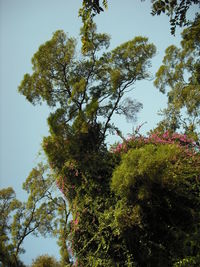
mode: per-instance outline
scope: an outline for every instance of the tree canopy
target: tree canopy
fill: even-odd
[[[61,267],[60,263],[53,257],[48,255],[40,255],[42,256],[38,256],[32,263],[31,267]]]
[[[199,77],[200,64],[200,15],[195,20],[192,25],[183,31],[182,35],[181,48],[179,48],[173,45],[168,47],[165,52],[165,56],[163,60],[163,64],[156,73],[156,78],[154,82],[155,86],[163,93],[167,93],[168,99],[168,107],[163,111],[164,119],[160,124],[161,126],[175,131],[181,127],[187,134],[191,134],[198,139],[198,135],[200,124],[200,75]]]
[[[150,60],[155,54],[156,50],[154,45],[149,43],[147,38],[143,37],[136,37],[132,40],[127,42],[108,52],[105,51],[109,46],[109,36],[105,34],[100,34],[96,32],[96,27],[93,23],[88,34],[89,40],[86,52],[78,58],[76,58],[76,43],[74,39],[67,37],[63,31],[59,31],[55,32],[51,40],[42,45],[32,59],[33,69],[33,74],[25,74],[24,78],[19,87],[19,92],[26,96],[29,101],[34,104],[44,101],[51,107],[60,107],[52,114],[48,121],[51,126],[51,131],[58,132],[58,122],[66,127],[67,123],[79,128],[83,133],[88,131],[89,126],[95,125],[101,128],[101,140],[102,142],[108,129],[113,129],[111,119],[114,113],[124,114],[129,118],[135,118],[135,114],[141,108],[140,104],[128,98],[123,98],[126,92],[131,90],[133,84],[137,81],[149,78],[150,74],[148,70],[150,66]]]
[[[14,190],[10,188],[0,190],[1,230],[0,243],[1,248],[0,259],[5,266],[23,266],[18,257],[23,251],[22,243],[30,233],[45,236],[49,234],[57,237],[62,261],[58,262],[53,258],[47,255],[40,256],[32,262],[32,266],[112,266],[153,267],[157,266],[168,267],[189,266],[194,267],[200,265],[200,180],[200,148],[198,143],[199,105],[199,17],[197,16],[193,24],[182,33],[181,49],[174,46],[167,48],[163,63],[156,75],[155,85],[163,93],[167,92],[168,106],[164,112],[166,116],[156,129],[146,136],[139,135],[139,127],[127,140],[113,122],[113,115],[124,115],[129,120],[134,120],[142,105],[135,100],[127,97],[127,93],[132,92],[136,82],[152,77],[149,71],[152,57],[157,53],[155,46],[148,42],[148,38],[138,36],[109,51],[110,36],[98,33],[91,17],[103,10],[99,1],[83,1],[84,7],[81,14],[88,23],[82,27],[80,34],[83,42],[81,51],[77,51],[76,40],[68,36],[61,30],[55,32],[52,38],[40,46],[32,59],[33,70],[31,74],[26,73],[18,89],[33,106],[45,102],[52,110],[48,118],[49,136],[43,138],[42,146],[47,157],[47,164],[41,163],[31,171],[22,187],[28,194],[27,202],[21,202],[16,199]],[[120,136],[124,141],[107,148],[106,137],[109,132]],[[155,9],[163,8],[168,6],[168,1],[153,1]],[[55,186],[60,189],[62,196],[54,195]],[[183,130],[183,134],[174,132],[178,129]],[[181,125],[181,117],[183,113],[185,116]],[[187,1],[187,6],[196,1]],[[107,7],[107,1],[103,1],[103,6]],[[171,9],[174,1],[169,1]]]

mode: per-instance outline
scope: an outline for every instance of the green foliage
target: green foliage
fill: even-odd
[[[47,255],[40,255],[42,256],[38,256],[32,263],[31,267],[61,267],[61,265],[54,257]]]
[[[56,189],[55,182],[55,177],[48,165],[44,165],[40,163],[38,166],[31,171],[28,177],[23,185],[23,189],[27,191],[29,195],[27,202],[26,201],[25,211],[22,216],[29,211],[29,217],[25,220],[20,223],[26,225],[26,231],[29,230],[26,234],[32,233],[36,235],[40,234],[44,236],[48,235],[53,236],[58,238],[58,244],[60,248],[61,259],[61,263],[64,265],[69,263],[69,257],[66,243],[68,234],[69,234],[68,227],[69,212],[66,201],[63,197],[59,196],[59,198],[55,193]],[[29,224],[30,225],[26,224],[28,219]]]
[[[45,236],[47,235],[59,237],[59,245],[61,249],[61,260],[63,264],[69,263],[69,257],[67,249],[66,241],[68,233],[68,222],[69,212],[67,206],[66,200],[61,197],[55,196],[55,177],[50,171],[47,165],[40,164],[32,170],[23,185],[23,189],[29,194],[26,202],[22,203],[15,198],[15,193],[12,188],[4,189],[0,192],[1,227],[0,229],[1,234],[0,243],[1,247],[0,260],[7,266],[23,266],[19,259],[19,255],[25,252],[22,246],[25,238],[31,234],[38,236],[38,234]],[[60,241],[64,239],[64,241]]]
[[[188,257],[181,260],[177,262],[172,266],[174,267],[188,267],[186,266],[194,267],[198,267],[200,263],[200,256],[196,256],[198,257]]]
[[[38,103],[42,100],[45,100],[49,106],[55,106],[57,102],[62,104],[62,96],[66,94],[68,89],[67,80],[67,73],[71,71],[72,64],[75,51],[75,40],[72,38],[68,38],[63,31],[58,31],[54,33],[54,34],[52,39],[39,47],[39,49],[32,59],[33,71],[33,75],[25,74],[23,81],[19,87],[19,91],[25,95],[28,101],[34,104]]]
[[[50,136],[43,139],[43,147],[51,167],[55,173],[58,186],[67,198],[73,218],[73,222],[60,228],[59,245],[66,250],[66,240],[72,251],[70,256],[77,258],[80,265],[95,264],[102,266],[109,265],[119,258],[117,255],[119,251],[118,238],[115,239],[116,248],[112,246],[111,230],[105,230],[105,239],[110,245],[104,246],[103,251],[100,243],[102,232],[98,227],[99,223],[99,215],[114,201],[110,194],[109,183],[113,167],[112,156],[105,147],[104,142],[107,130],[116,129],[111,123],[111,119],[114,113],[124,114],[129,118],[135,118],[135,113],[139,110],[141,105],[129,99],[125,100],[123,96],[137,80],[149,78],[148,68],[150,64],[150,59],[155,53],[155,46],[148,43],[147,38],[137,37],[109,52],[105,52],[109,45],[109,37],[105,34],[96,34],[96,26],[92,24],[88,33],[89,43],[81,59],[71,59],[64,64],[63,54],[68,54],[69,47],[68,41],[58,37],[64,33],[58,32],[53,38],[40,48],[33,58],[34,71],[31,77],[34,86],[30,87],[26,80],[22,81],[19,91],[25,95],[29,101],[35,104],[39,100],[43,99],[51,106],[59,105],[57,109],[50,115],[48,122],[50,129]],[[35,82],[35,73],[38,67],[45,66],[41,72],[40,87]],[[54,71],[54,61],[57,66],[64,66],[62,71],[55,72],[55,77],[51,76]],[[63,43],[67,44],[61,54],[56,50],[60,47],[64,47]],[[125,247],[122,251],[125,262],[127,259]],[[46,79],[51,85],[51,91],[46,83]],[[46,69],[46,64],[51,69],[48,73]],[[83,29],[80,34],[84,35]],[[130,113],[128,109],[134,113]]]
[[[13,226],[13,222],[12,217],[13,213],[15,214],[16,210],[18,210],[22,204],[21,202],[16,199],[16,196],[14,190],[10,187],[8,187],[8,188],[0,190],[0,261],[3,265],[8,266],[21,267],[25,266],[23,264],[15,254],[15,247],[12,243],[11,240],[11,236],[10,234],[12,230]]]
[[[199,191],[199,184],[198,177],[200,170],[200,161],[199,154],[188,150],[184,140],[181,146],[176,143],[172,144],[160,144],[152,139],[151,143],[140,143],[136,140],[131,141],[128,152],[123,155],[120,163],[119,155],[96,150],[96,156],[89,150],[91,157],[88,164],[80,164],[84,161],[83,156],[75,161],[67,162],[59,173],[66,176],[63,181],[65,187],[63,191],[69,201],[71,207],[73,218],[69,225],[70,228],[68,238],[72,256],[76,257],[78,266],[118,266],[146,266],[147,261],[150,267],[159,264],[163,266],[171,266],[185,256],[196,257],[199,252]],[[74,192],[73,198],[69,193],[70,190]],[[74,187],[69,189],[73,182]],[[76,175],[77,169],[80,174]],[[85,155],[89,156],[85,150]]]
[[[171,1],[165,0],[152,0],[152,15],[160,15],[161,13],[165,13],[166,15],[170,17],[171,32],[174,36],[177,25],[178,26],[182,27],[188,25],[188,21],[187,14],[188,10],[194,5],[196,5],[200,6],[200,1],[198,0],[169,0]]]
[[[199,224],[200,186],[198,177],[200,172],[200,160],[199,153],[189,157],[184,149],[171,144],[144,144],[142,147],[129,149],[122,157],[121,164],[114,170],[111,183],[111,188],[117,195],[119,199],[112,213],[110,213],[110,220],[114,233],[126,240],[129,250],[138,266],[146,266],[147,261],[149,266],[172,266],[174,262],[183,257],[196,257],[200,254],[199,241]]]
[[[82,19],[83,24],[82,31],[82,52],[84,53],[88,51],[88,49],[92,44],[91,45],[91,40],[89,34],[89,33],[91,30],[93,23],[93,18],[98,12],[98,14],[102,11],[104,11],[102,7],[100,6],[99,1],[100,0],[83,0],[82,2],[82,6],[79,10],[79,15]],[[107,0],[102,0],[103,7],[107,9]]]
[[[200,125],[200,90],[199,67],[200,61],[199,63],[200,48],[199,44],[200,40],[199,38],[200,26],[200,17],[197,17],[192,25],[183,31],[182,36],[181,48],[178,48],[172,45],[166,49],[165,56],[163,60],[163,65],[161,66],[156,74],[155,86],[164,94],[167,90],[168,101],[168,105],[167,109],[163,110],[164,120],[160,124],[163,128],[175,130],[182,127],[186,133],[197,137],[198,129]]]
[[[189,23],[187,16],[188,11],[193,7],[196,6],[200,7],[200,1],[198,0],[151,0],[152,4],[151,9],[151,13],[153,16],[156,15],[165,14],[169,17],[170,17],[171,34],[175,35],[176,28],[177,26],[182,27],[188,25]],[[105,10],[100,5],[98,0],[83,0],[82,2],[82,6],[79,11],[79,15],[82,19],[84,31],[85,32],[83,42],[83,47],[87,46],[88,39],[87,36],[88,29],[89,29],[95,15]],[[107,0],[103,0],[102,3],[103,7],[107,9],[108,5]],[[146,0],[140,0],[142,1],[140,2],[144,1]]]
[[[92,23],[88,32],[89,44],[85,53],[80,59],[75,59],[75,40],[66,36],[62,31],[57,31],[49,41],[42,45],[32,59],[33,69],[33,75],[25,74],[24,78],[19,87],[19,92],[26,96],[29,101],[34,104],[44,101],[51,107],[59,107],[60,109],[55,112],[54,119],[51,116],[51,128],[53,119],[56,123],[59,116],[66,128],[66,123],[73,123],[74,127],[85,134],[91,125],[97,124],[101,127],[102,139],[103,142],[107,129],[111,128],[110,120],[112,116],[120,105],[124,95],[137,80],[145,79],[149,77],[148,68],[150,65],[150,60],[155,54],[155,46],[148,43],[148,39],[143,37],[137,37],[109,52],[104,52],[109,46],[109,37],[105,34],[100,34],[96,32],[96,26]],[[139,110],[141,106],[130,99],[127,105],[135,112]],[[127,109],[121,108],[120,114],[127,114]],[[83,35],[83,29],[80,34]]]
[[[127,154],[124,157],[120,165],[113,174],[112,182],[111,187],[114,191],[122,197],[128,197],[132,192],[131,188],[135,188],[138,183],[144,184],[144,188],[139,192],[138,197],[142,199],[144,197],[145,199],[145,184],[153,181],[159,183],[161,178],[155,174],[160,173],[161,177],[163,174],[166,180],[167,178],[166,173],[162,172],[167,171],[170,175],[170,166],[168,162],[168,158],[176,159],[176,154],[180,154],[176,146],[170,146],[168,147],[164,145],[159,148],[159,150],[153,145],[149,145],[144,148],[129,150]],[[134,169],[133,166],[137,166]],[[158,181],[154,180],[158,178]],[[170,177],[173,179],[175,177]],[[148,193],[146,197],[148,198]],[[150,155],[154,155],[153,157]]]
[[[24,189],[29,193],[29,199],[22,207],[22,212],[16,215],[14,221],[16,226],[13,235],[23,237],[32,232],[44,234],[51,233],[58,237],[58,243],[61,249],[62,265],[70,265],[71,260],[75,266],[137,266],[141,267],[152,266],[171,266],[195,260],[197,263],[200,252],[199,242],[200,194],[199,178],[200,168],[199,149],[195,150],[193,141],[177,134],[163,140],[158,136],[153,138],[133,138],[130,143],[126,140],[112,152],[107,149],[105,139],[108,130],[121,134],[112,122],[113,114],[124,114],[129,120],[134,118],[141,105],[124,96],[136,81],[149,78],[150,60],[156,51],[153,44],[149,44],[147,38],[137,37],[108,52],[110,36],[97,33],[95,24],[91,21],[86,28],[81,29],[81,37],[86,39],[82,49],[82,55],[78,60],[75,56],[75,40],[66,36],[62,31],[56,32],[51,40],[42,45],[32,59],[33,67],[33,75],[26,74],[18,90],[33,104],[46,101],[49,106],[54,108],[48,119],[50,135],[43,139],[43,147],[48,159],[49,166],[40,165],[33,169],[24,185]],[[169,94],[169,101],[178,114],[186,106],[189,118],[195,114],[194,109],[198,108],[198,95],[194,107],[189,108],[191,98],[184,97],[193,88],[198,89],[198,73],[192,71],[186,86],[181,84],[185,69],[190,72],[191,56],[194,63],[198,38],[195,34],[198,30],[198,21],[192,32],[194,46],[190,50],[187,46],[191,43],[190,32],[186,30],[183,35],[185,39],[180,50],[172,45],[168,50],[156,82],[161,91],[165,91],[167,85],[174,88]],[[51,193],[52,186],[55,182],[63,194],[63,198],[54,197]],[[90,16],[93,9],[89,4],[99,1],[85,1]],[[73,219],[69,222],[69,210]],[[196,71],[198,66],[198,59],[195,64]],[[173,75],[166,78],[167,72]]]

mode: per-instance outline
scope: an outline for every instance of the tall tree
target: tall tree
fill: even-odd
[[[65,237],[66,231],[62,232],[64,238],[68,238],[72,258],[77,259],[79,264],[86,265],[92,265],[98,256],[103,265],[114,262],[119,252],[118,241],[117,237],[115,241],[116,248],[110,246],[108,260],[106,260],[106,251],[100,249],[99,242],[100,234],[98,227],[100,220],[99,215],[114,201],[110,194],[109,183],[113,167],[112,156],[106,148],[105,141],[108,130],[115,131],[116,127],[112,123],[113,114],[125,115],[129,119],[135,119],[135,115],[142,105],[129,98],[125,98],[125,93],[132,91],[134,82],[151,77],[148,71],[150,61],[156,50],[154,45],[149,43],[147,38],[137,37],[108,52],[106,50],[109,46],[109,35],[96,33],[96,26],[92,23],[89,29],[87,46],[80,57],[76,59],[75,40],[66,36],[62,31],[57,31],[49,41],[42,45],[32,59],[34,73],[25,75],[19,87],[19,92],[25,95],[28,100],[34,104],[45,100],[49,106],[55,108],[54,112],[50,114],[48,121],[50,129],[50,136],[43,139],[43,147],[46,153],[51,167],[55,172],[57,183],[68,200],[73,219],[69,226],[69,235]],[[126,251],[122,249],[125,258]],[[83,29],[81,35],[85,34]],[[108,232],[110,238],[112,233]]]
[[[72,123],[78,127],[84,132],[88,132],[88,127],[94,125],[99,125],[102,135],[101,140],[102,142],[108,129],[112,129],[111,120],[113,114],[119,112],[130,117],[135,114],[127,114],[128,110],[137,112],[141,106],[128,99],[121,103],[126,92],[131,90],[133,84],[138,80],[147,79],[150,75],[148,71],[151,57],[155,54],[155,48],[153,44],[149,44],[147,38],[141,37],[137,37],[123,44],[110,52],[104,52],[109,46],[109,36],[105,34],[100,34],[96,33],[96,27],[93,23],[88,34],[90,42],[88,43],[87,52],[79,59],[75,59],[75,40],[66,36],[63,31],[57,31],[51,40],[42,45],[32,59],[33,67],[33,75],[25,74],[24,78],[19,87],[19,92],[25,95],[30,102],[35,104],[43,100],[51,107],[60,106],[49,121],[53,121],[55,115],[57,120],[59,117],[63,124]],[[103,50],[103,54],[99,51]],[[128,105],[129,108],[124,108]]]
[[[162,136],[134,138],[126,141],[117,148],[117,152],[124,149],[122,154],[113,152],[107,149],[105,139],[109,130],[119,132],[111,121],[114,114],[124,114],[129,119],[134,117],[140,106],[131,99],[125,99],[126,93],[132,90],[132,86],[137,80],[145,79],[150,76],[148,69],[151,57],[155,54],[155,48],[153,44],[149,44],[147,38],[137,37],[108,52],[109,38],[106,34],[97,34],[95,25],[91,23],[88,28],[87,35],[87,42],[79,58],[76,58],[76,43],[74,39],[68,37],[61,31],[57,31],[49,41],[42,45],[32,59],[34,73],[25,75],[18,90],[33,104],[40,103],[45,100],[49,106],[54,108],[48,119],[50,135],[43,139],[43,147],[54,174],[53,179],[67,199],[72,218],[68,224],[68,213],[61,212],[62,219],[58,222],[61,227],[59,231],[63,238],[58,239],[63,249],[70,251],[71,260],[78,266],[148,266],[167,266],[187,262],[199,264],[199,209],[200,205],[199,194],[199,168],[200,164],[199,149],[192,140],[185,136],[175,135],[169,136],[168,131]],[[177,71],[173,77],[169,76],[171,84],[174,88],[174,92],[170,96],[178,113],[185,105],[188,109],[188,115],[192,116],[194,109],[189,110],[190,101],[181,102],[175,93],[182,85],[183,70],[178,70],[183,66],[190,72],[191,56],[195,61],[196,45],[190,49],[189,42],[191,37],[187,37],[182,50],[170,49],[177,52],[166,56],[167,70]],[[26,186],[35,200],[46,195],[46,191],[35,190],[37,181],[43,180],[43,172],[34,170],[27,181]],[[187,82],[196,89],[198,74],[192,73]],[[161,79],[158,83],[160,90],[164,90],[166,85]],[[45,233],[46,229],[40,229],[38,225],[38,231]],[[85,35],[85,29],[81,30],[81,36]],[[173,58],[174,68],[169,62]],[[53,208],[55,212],[54,202],[50,202]],[[41,210],[39,214],[43,220],[43,214]],[[49,210],[46,202],[44,209]],[[194,68],[198,68],[198,60]],[[199,107],[197,101],[194,108]],[[193,40],[198,40],[194,34]],[[180,65],[177,70],[177,60]]]

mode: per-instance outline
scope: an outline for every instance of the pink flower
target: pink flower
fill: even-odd
[[[163,138],[168,138],[169,136],[169,132],[167,131],[163,134]]]
[[[78,219],[77,217],[74,221],[74,225],[78,225]]]

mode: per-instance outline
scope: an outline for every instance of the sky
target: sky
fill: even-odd
[[[82,0],[0,0],[0,189],[10,186],[16,191],[17,198],[21,200],[25,200],[26,196],[21,187],[29,173],[38,161],[38,153],[41,149],[42,138],[48,135],[48,129],[46,120],[50,111],[45,105],[39,106],[33,106],[21,95],[16,91],[25,73],[31,73],[32,68],[31,63],[31,59],[38,47],[52,37],[52,33],[59,29],[63,29],[70,36],[77,38],[80,45],[79,31],[81,26],[81,20],[78,16],[78,11],[81,5]],[[156,56],[153,58],[151,71],[153,77],[161,64],[165,49],[172,44],[179,45],[180,39],[180,30],[178,29],[175,37],[170,34],[169,18],[165,16],[153,17],[150,13],[150,0],[143,2],[139,0],[110,0],[108,3],[108,10],[95,17],[95,21],[99,32],[107,32],[111,37],[111,49],[139,35],[148,37],[150,42],[154,43],[157,48]],[[114,122],[121,130],[125,136],[132,131],[133,127],[141,124],[147,122],[142,129],[142,134],[155,127],[160,118],[157,114],[158,111],[166,106],[166,96],[161,94],[153,85],[153,81],[142,81],[135,84],[131,96],[143,104],[143,109],[138,115],[138,120],[136,124],[129,123],[123,118],[116,118]],[[26,264],[30,264],[33,258],[41,254],[47,253],[54,256],[59,257],[59,249],[56,244],[56,240],[39,238],[40,240],[30,237],[24,242],[24,247],[27,251],[21,258]],[[108,143],[112,143],[116,139],[111,135],[108,139]]]

